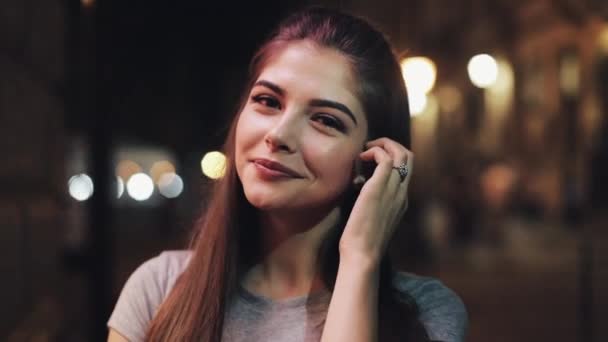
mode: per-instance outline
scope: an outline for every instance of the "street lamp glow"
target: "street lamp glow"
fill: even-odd
[[[423,93],[415,92],[409,92],[408,97],[410,112],[412,116],[417,116],[423,113],[426,107],[427,101],[427,95]]]
[[[498,75],[498,65],[495,59],[491,56],[487,54],[480,54],[471,58],[468,64],[467,68],[470,80],[477,87],[482,88],[486,88],[492,86],[496,82]]]
[[[600,51],[604,54],[608,54],[608,25],[605,25],[603,29],[601,31],[598,37],[598,43]]]
[[[90,198],[94,191],[94,187],[92,179],[86,174],[82,173],[81,174],[75,175],[70,178],[68,182],[68,187],[69,193],[71,197],[78,201],[84,201]]]
[[[426,94],[432,90],[436,80],[436,67],[432,60],[426,57],[409,57],[411,58],[406,58],[401,61],[401,66],[402,72],[408,91]]]
[[[161,175],[158,182],[159,191],[164,197],[171,198],[176,198],[182,193],[184,186],[182,178],[178,175],[174,173],[166,173]]]
[[[127,193],[134,199],[138,201],[142,201],[146,200],[150,198],[154,190],[154,184],[151,178],[147,175],[143,173],[136,173],[130,177],[127,183]]]
[[[201,162],[202,172],[208,177],[212,179],[218,179],[224,176],[225,171],[226,161],[226,157],[221,152],[217,151],[213,151],[205,154]]]
[[[131,160],[121,160],[116,167],[116,175],[120,177],[124,180],[128,180],[131,176],[142,171],[142,169],[140,165],[139,165],[135,162]]]
[[[124,182],[122,178],[120,176],[116,176],[117,194],[117,198],[121,198],[124,192],[125,188]]]
[[[175,166],[170,162],[166,160],[161,160],[163,161],[158,161],[154,163],[150,169],[149,173],[154,183],[158,184],[160,178],[163,174],[170,173],[175,173],[176,171]]]

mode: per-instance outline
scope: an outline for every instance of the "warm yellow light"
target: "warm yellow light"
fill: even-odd
[[[202,172],[208,177],[212,179],[218,179],[224,176],[225,171],[226,161],[226,157],[220,152],[216,151],[212,151],[205,154],[201,162]]]
[[[503,57],[497,57],[498,72],[496,81],[491,86],[487,88],[486,94],[484,95],[485,111],[487,115],[488,123],[492,121],[491,117],[495,117],[495,119],[504,118],[509,112],[513,104],[515,78],[513,68],[509,62]]]
[[[116,168],[116,175],[120,177],[124,180],[128,180],[131,176],[137,173],[141,172],[142,168],[136,163],[134,161],[128,160],[124,160],[120,162],[119,163]]]
[[[491,56],[487,54],[480,54],[471,58],[468,64],[467,68],[470,80],[477,87],[482,88],[486,88],[492,86],[496,81],[498,74],[498,66],[496,60]]]
[[[422,93],[425,94],[431,91],[435,83],[436,77],[436,67],[432,60],[426,57],[409,57],[411,58],[406,58],[401,61],[401,68],[408,92]]]
[[[423,112],[423,116],[430,116],[435,117],[438,115],[439,111],[439,105],[438,100],[436,96],[432,94],[428,94],[426,97],[426,104]]]
[[[423,93],[417,92],[409,92],[408,97],[410,112],[412,116],[417,116],[423,113],[426,107],[427,103],[427,95]]]
[[[81,0],[82,5],[85,7],[89,7],[93,6],[95,1],[93,0]]]
[[[560,87],[564,93],[568,95],[573,96],[577,95],[579,91],[580,79],[580,65],[578,56],[574,54],[570,54],[564,56],[560,63],[559,80]]]
[[[599,50],[605,54],[608,54],[608,25],[606,25],[599,34],[598,39]]]
[[[440,87],[437,92],[439,103],[442,110],[447,113],[452,113],[456,111],[461,107],[462,103],[462,95],[460,91],[455,86],[445,85],[447,86]]]
[[[170,162],[166,160],[161,160],[163,161],[158,161],[154,163],[150,169],[150,175],[155,184],[159,185],[159,181],[162,175],[168,173],[175,173],[176,171],[174,165]]]

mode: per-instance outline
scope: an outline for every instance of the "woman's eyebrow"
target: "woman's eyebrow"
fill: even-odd
[[[355,124],[356,125],[357,125],[357,121],[355,117],[349,108],[343,104],[338,102],[324,99],[313,99],[308,103],[312,106],[321,107],[329,107],[343,112],[351,118]]]
[[[335,101],[324,99],[313,99],[309,101],[309,106],[324,107],[329,107],[341,111],[350,117],[356,126],[358,124],[356,119],[351,110],[345,105],[341,103]],[[267,87],[281,96],[286,95],[286,91],[278,85],[266,80],[261,80],[255,81],[254,86],[260,86]]]
[[[278,94],[282,96],[283,96],[287,93],[286,92],[284,89],[277,85],[271,82],[264,80],[259,80],[255,82],[254,87],[257,86],[263,86],[268,88],[272,90]]]

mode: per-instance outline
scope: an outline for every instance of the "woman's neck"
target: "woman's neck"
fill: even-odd
[[[315,217],[309,213],[298,215],[282,213],[281,215],[267,212],[260,213],[263,259],[246,272],[242,280],[243,286],[252,292],[274,299],[284,299],[319,291],[325,288],[317,268],[318,251],[327,234],[338,222],[340,212],[338,207],[328,211],[322,212]]]

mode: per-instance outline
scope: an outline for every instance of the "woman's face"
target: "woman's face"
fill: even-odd
[[[236,130],[235,161],[238,175],[242,183],[246,197],[251,204],[262,210],[300,209],[325,208],[336,205],[339,197],[352,182],[354,162],[362,150],[367,134],[367,121],[360,102],[356,95],[355,81],[346,58],[335,50],[315,46],[308,42],[302,41],[291,43],[271,57],[250,90],[249,97],[239,117]],[[269,161],[278,163],[291,170],[286,172],[277,171],[281,166],[272,165]]]

